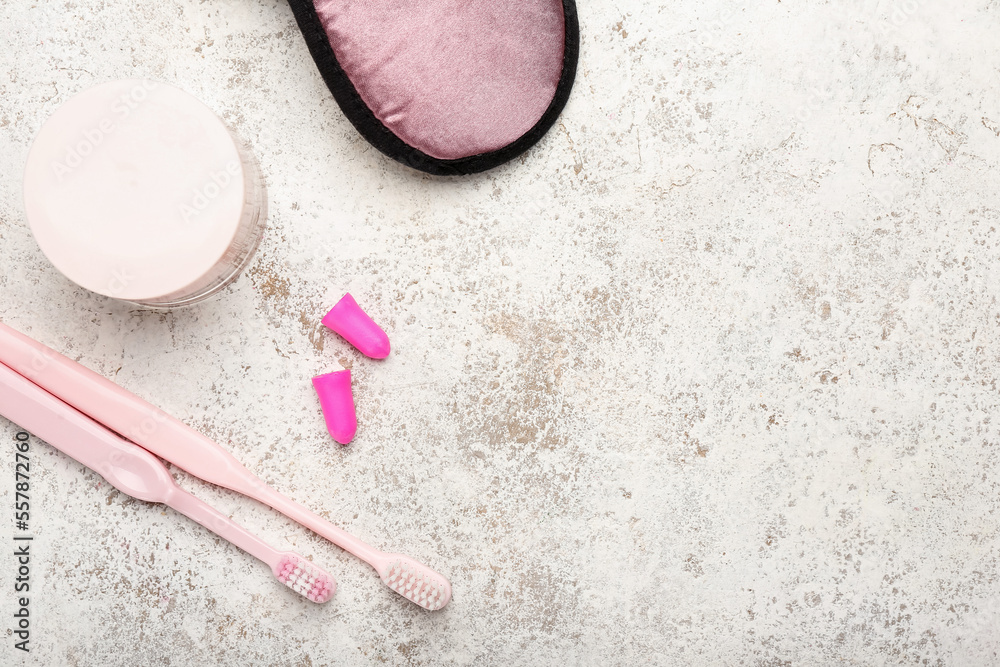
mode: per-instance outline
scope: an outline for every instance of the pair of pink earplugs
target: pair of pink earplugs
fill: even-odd
[[[384,330],[376,324],[348,292],[323,319],[322,323],[345,339],[362,353],[373,359],[384,359],[390,354],[390,342]],[[330,434],[339,444],[346,445],[352,441],[357,431],[357,419],[349,369],[312,378],[313,385],[318,395],[325,420]]]

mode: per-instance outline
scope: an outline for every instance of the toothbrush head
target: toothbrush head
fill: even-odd
[[[275,576],[288,587],[312,601],[318,603],[326,603],[336,592],[337,584],[333,577],[303,558],[293,553],[285,553],[277,564],[272,570]]]
[[[451,599],[451,585],[445,578],[424,565],[408,557],[399,555],[392,555],[387,559],[387,563],[380,571],[381,580],[393,590],[418,605],[430,611],[441,610]]]

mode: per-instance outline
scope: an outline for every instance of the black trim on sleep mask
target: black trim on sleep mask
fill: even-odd
[[[565,22],[565,43],[562,72],[552,101],[540,120],[526,133],[513,142],[497,150],[456,159],[441,159],[432,157],[406,143],[385,126],[365,103],[338,61],[326,32],[311,0],[288,0],[311,53],[322,76],[345,115],[363,137],[382,153],[410,167],[435,175],[458,175],[471,174],[491,169],[517,157],[537,143],[554,124],[568,101],[575,78],[579,55],[579,24],[575,0],[562,0]]]

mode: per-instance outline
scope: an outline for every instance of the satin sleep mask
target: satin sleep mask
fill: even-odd
[[[568,100],[576,72],[579,49],[579,31],[575,0],[288,0],[314,60],[338,104],[357,130],[381,152],[411,167],[433,174],[468,174],[487,170],[517,157],[536,143],[552,127]]]

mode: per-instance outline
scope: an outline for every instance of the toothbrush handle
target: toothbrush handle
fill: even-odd
[[[110,431],[6,366],[0,363],[0,413],[85,466],[99,473],[111,484],[127,495],[147,501],[164,503],[271,566],[280,561],[280,553],[205,503],[177,486],[163,464],[150,453]]]
[[[170,507],[273,568],[280,561],[282,554],[259,538],[234,522],[219,511],[179,487],[175,487],[163,502]]]
[[[22,376],[4,364],[0,364],[0,414],[27,430],[73,459],[103,476],[107,482],[127,495],[149,502],[163,502],[175,485],[168,471],[155,456],[118,436]]]
[[[202,434],[104,377],[0,322],[0,361],[33,383],[104,426],[205,481],[241,492],[245,486],[263,484],[226,450]]]

